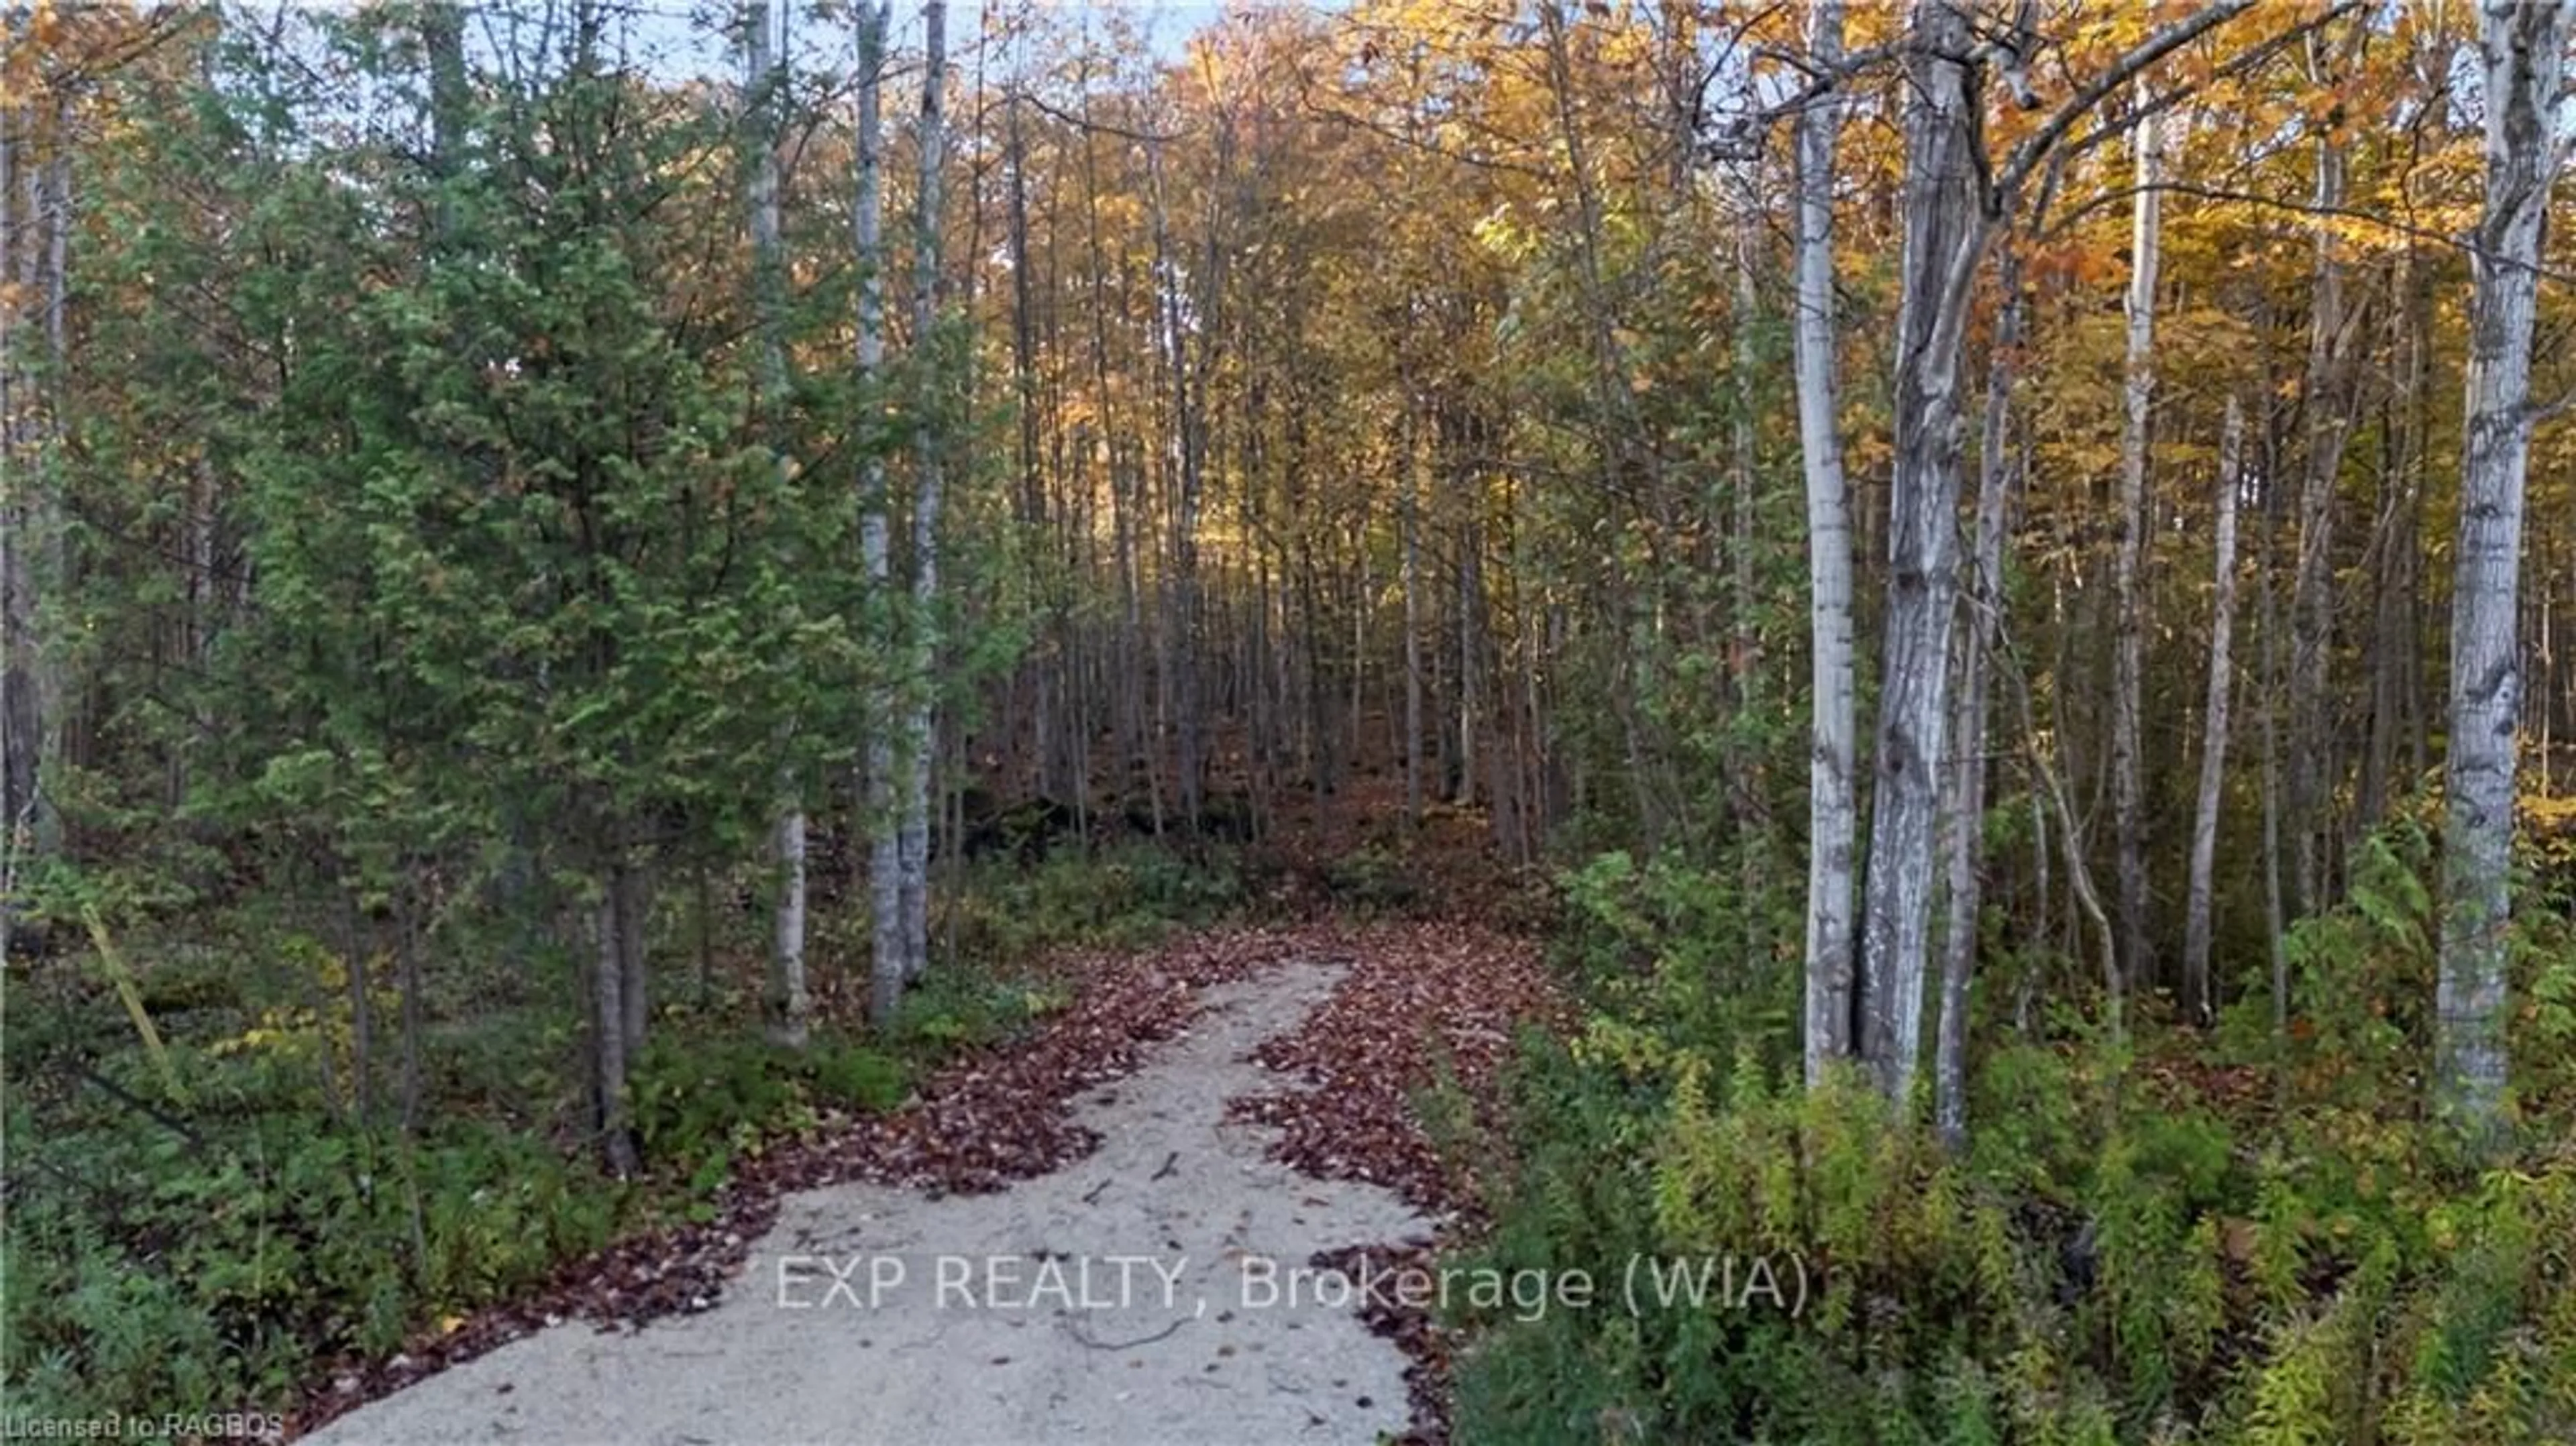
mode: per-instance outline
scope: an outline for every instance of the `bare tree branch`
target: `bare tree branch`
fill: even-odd
[[[2000,210],[2064,136],[2109,96],[2155,62],[2255,7],[2256,0],[2218,0],[2205,8],[2161,30],[2133,48],[2072,95],[2037,130],[2019,142],[2000,171],[1989,205],[1990,210]]]

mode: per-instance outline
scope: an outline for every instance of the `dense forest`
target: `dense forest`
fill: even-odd
[[[2576,211],[2576,12],[2554,0],[1374,0],[1168,12],[1033,2],[390,0],[339,7],[35,3],[0,7],[0,936],[6,956],[5,1389],[12,1421],[250,1409],[299,1431],[431,1344],[601,1258],[731,1221],[768,1155],[919,1117],[947,1086],[1115,1013],[1087,975],[1239,928],[1307,928],[1485,996],[1497,1025],[1425,1008],[1383,1067],[1405,1158],[1440,1159],[1438,1259],[1558,1273],[1707,1251],[1795,1253],[1818,1273],[1803,1313],[1442,1310],[1375,1322],[1413,1352],[1416,1432],[1471,1441],[2510,1443],[2576,1432]],[[1517,1026],[1509,1056],[1461,1073],[1457,1050]]]

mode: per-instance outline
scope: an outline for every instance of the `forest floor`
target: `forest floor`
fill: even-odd
[[[1443,1335],[1428,1314],[1347,1289],[1413,1264],[1477,1215],[1476,1152],[1434,1142],[1425,1113],[1470,1133],[1489,1110],[1514,1028],[1557,1011],[1533,942],[1468,923],[1326,923],[1205,931],[1141,953],[1067,960],[1075,1002],[1034,1037],[954,1062],[891,1115],[855,1118],[743,1164],[716,1219],[630,1241],[561,1275],[541,1296],[484,1314],[391,1361],[352,1365],[318,1388],[296,1426],[333,1443],[527,1442],[1353,1442],[1445,1436]]]

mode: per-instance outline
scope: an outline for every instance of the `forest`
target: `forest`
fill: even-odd
[[[945,0],[16,0],[0,29],[0,1431],[462,1442],[510,1412],[528,1440],[1248,1441],[2495,1445],[2576,1441],[2576,134],[2576,8],[2555,0],[1244,0],[1176,6]],[[1026,1333],[990,1300],[929,1358],[786,1331],[792,1238],[831,1226],[870,1249],[1095,1261],[1186,1254],[1198,1288],[1239,1290],[1251,1260],[1632,1285],[1623,1307],[1465,1292],[1322,1313],[1071,1313]],[[1795,1301],[1639,1307],[1636,1274],[1716,1259],[1795,1271]],[[641,1384],[594,1404],[541,1350],[594,1335]]]

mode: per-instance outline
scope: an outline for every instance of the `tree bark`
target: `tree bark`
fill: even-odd
[[[629,862],[615,872],[616,890],[618,959],[622,978],[619,993],[624,1050],[629,1066],[640,1057],[646,1042],[650,1017],[647,936],[650,914],[650,872],[642,862]]]
[[[1856,748],[1850,513],[1839,435],[1833,252],[1833,176],[1841,105],[1830,96],[1802,114],[1796,130],[1797,194],[1794,349],[1798,416],[1808,524],[1812,701],[1804,1034],[1805,1075],[1810,1087],[1818,1083],[1830,1062],[1854,1052],[1853,932]],[[1808,49],[1818,67],[1841,64],[1844,8],[1839,0],[1818,0],[1811,10]]]
[[[2209,970],[2215,853],[2229,733],[2238,520],[2238,494],[2241,488],[2244,418],[2241,398],[2229,395],[2222,424],[2214,502],[2213,611],[2203,734],[2204,741],[2190,860],[2183,974],[2183,1003],[2193,1021],[2206,1024],[2213,1018],[2214,1004]]]
[[[1940,775],[1947,745],[1949,636],[1957,588],[1957,509],[1961,445],[1961,370],[1968,280],[1988,230],[1978,193],[1980,80],[1969,16],[1954,0],[1919,0],[1910,29],[1906,196],[1894,416],[1894,458],[1889,517],[1889,567],[1863,924],[1863,953],[1856,991],[1863,1054],[1883,1094],[1900,1103],[1909,1095],[1919,1059]]]
[[[789,385],[788,365],[779,329],[784,298],[777,146],[786,70],[787,7],[782,3],[773,33],[772,9],[766,0],[753,0],[744,7],[745,32],[744,125],[753,260],[752,297],[760,350],[761,423],[773,455],[773,465],[784,475],[787,464],[781,436]],[[773,829],[778,895],[774,903],[770,1035],[780,1044],[801,1050],[809,1037],[812,1008],[806,973],[807,829],[800,782],[791,769],[781,769],[781,808]]]
[[[611,862],[602,873],[600,895],[595,908],[595,946],[592,970],[595,1121],[606,1166],[616,1178],[629,1178],[639,1170],[640,1162],[631,1111],[629,1076],[634,1056],[629,1052],[626,923],[624,863]]]
[[[2302,387],[2302,423],[2306,435],[2299,500],[2299,546],[2290,602],[2291,655],[2289,673],[2290,728],[2286,820],[2293,869],[2290,908],[2294,917],[2324,908],[2329,892],[2328,821],[2337,752],[2329,694],[2334,624],[2334,534],[2337,517],[2336,492],[2349,426],[2349,353],[2356,325],[2345,302],[2345,267],[2332,229],[2321,222],[2316,228],[2308,364]],[[2318,138],[2313,203],[2320,214],[2343,206],[2347,187],[2344,143],[2329,133]]]
[[[2154,316],[2161,235],[2161,149],[2159,116],[2148,112],[2134,126],[2135,184],[2127,313],[2118,546],[2115,565],[2116,633],[2111,751],[2120,952],[2113,978],[2114,1009],[2129,983],[2152,978],[2143,816],[2144,794],[2141,736],[2145,621],[2142,579],[2148,522],[2146,488],[2154,375]],[[2141,104],[2147,99],[2142,84],[2137,94]]]
[[[1873,801],[1856,995],[1862,1051],[1882,1092],[1901,1104],[1909,1096],[1919,1060],[1942,767],[1948,766],[1950,630],[1957,592],[1957,521],[1962,419],[1960,377],[1974,271],[1999,217],[2010,213],[2020,187],[2082,116],[2157,60],[2252,8],[2253,0],[2218,0],[2151,34],[2074,94],[1994,168],[1980,149],[1984,48],[1961,0],[1918,0],[1909,28],[1906,191],[1889,516],[1889,563]],[[2115,986],[2111,1026],[2120,1028]]]
[[[904,735],[904,801],[899,843],[902,858],[900,912],[906,979],[918,979],[928,965],[929,794],[934,762],[939,540],[943,464],[945,391],[937,331],[941,264],[942,176],[944,162],[945,0],[925,0],[925,67],[917,136],[919,168],[913,288],[913,339],[920,375],[915,447],[914,544],[910,658],[905,681],[912,694]]]
[[[13,302],[0,301],[0,892],[12,895],[32,830],[38,777],[36,763],[42,722],[34,716],[30,659],[33,629],[26,574],[25,539],[28,517],[16,419],[23,383],[19,373],[19,331]],[[24,144],[19,107],[0,107],[0,283],[10,281],[22,244],[17,188]],[[4,958],[13,911],[0,903],[0,958]],[[14,40],[18,20],[14,11],[0,18],[0,40]]]
[[[1403,757],[1407,823],[1417,826],[1421,823],[1423,795],[1422,735],[1424,698],[1420,630],[1419,457],[1415,410],[1408,404],[1403,415],[1404,441],[1398,463],[1402,471],[1400,513],[1401,539],[1401,582],[1403,617],[1404,731]]]
[[[46,784],[64,751],[67,734],[60,663],[43,632],[46,601],[64,582],[64,531],[52,456],[59,429],[58,383],[66,358],[65,309],[70,207],[65,108],[56,96],[48,128],[37,98],[0,111],[0,282],[15,270],[16,298],[0,307],[0,582],[0,816],[0,865],[12,883],[26,864],[59,851],[60,816]],[[31,330],[44,361],[29,365]]]
[[[2463,492],[2455,563],[2435,1092],[2437,1111],[2474,1142],[2492,1143],[2501,1131],[2507,1078],[2509,876],[2515,801],[2516,732],[2523,689],[2515,626],[2528,448],[2535,421],[2530,375],[2544,224],[2563,151],[2555,120],[2574,10],[2554,0],[2482,0],[2479,45],[2485,84],[2485,189],[2475,251]]]
[[[2286,783],[2280,757],[2280,695],[2284,674],[2281,655],[2279,609],[2276,599],[2280,546],[2277,430],[2267,419],[2264,478],[2263,554],[2258,566],[2257,608],[2262,641],[2260,690],[2261,700],[2263,879],[2269,952],[2272,1035],[2276,1051],[2286,1046],[2289,1014],[2288,927],[2284,825]]]
[[[855,367],[862,396],[871,394],[880,382],[884,350],[884,299],[882,78],[891,0],[860,0],[855,17],[857,96],[853,246],[857,273]],[[901,906],[903,872],[899,832],[899,797],[894,740],[899,689],[880,690],[868,721],[859,819],[870,841],[868,875],[872,947],[868,1017],[880,1030],[890,1025],[907,977]],[[858,479],[862,565],[874,600],[889,625],[887,643],[895,644],[890,505],[880,442],[873,439],[861,449]]]
[[[1936,1029],[1935,1122],[1942,1139],[1954,1151],[1966,1144],[1967,1046],[1970,983],[1980,934],[1987,776],[1988,663],[2003,602],[2002,561],[2014,470],[2009,462],[2011,399],[2024,313],[2020,254],[2007,248],[1998,268],[2002,310],[1989,366],[1980,437],[1975,549],[1970,575],[1971,611],[1959,635],[1958,759],[1947,809],[1946,868],[1947,909],[1941,965],[1941,1010]]]
[[[1180,259],[1171,250],[1159,150],[1153,156],[1152,219],[1171,381],[1175,449],[1170,516],[1171,581],[1168,596],[1170,718],[1177,749],[1177,803],[1184,831],[1195,840],[1204,821],[1205,725],[1201,703],[1202,607],[1198,532],[1208,445],[1206,393],[1222,329],[1223,261],[1214,206],[1209,209],[1196,302],[1197,326],[1193,329],[1186,318]],[[1215,138],[1217,176],[1230,172],[1232,135],[1221,120]],[[1188,344],[1194,329],[1200,340],[1195,354]]]

